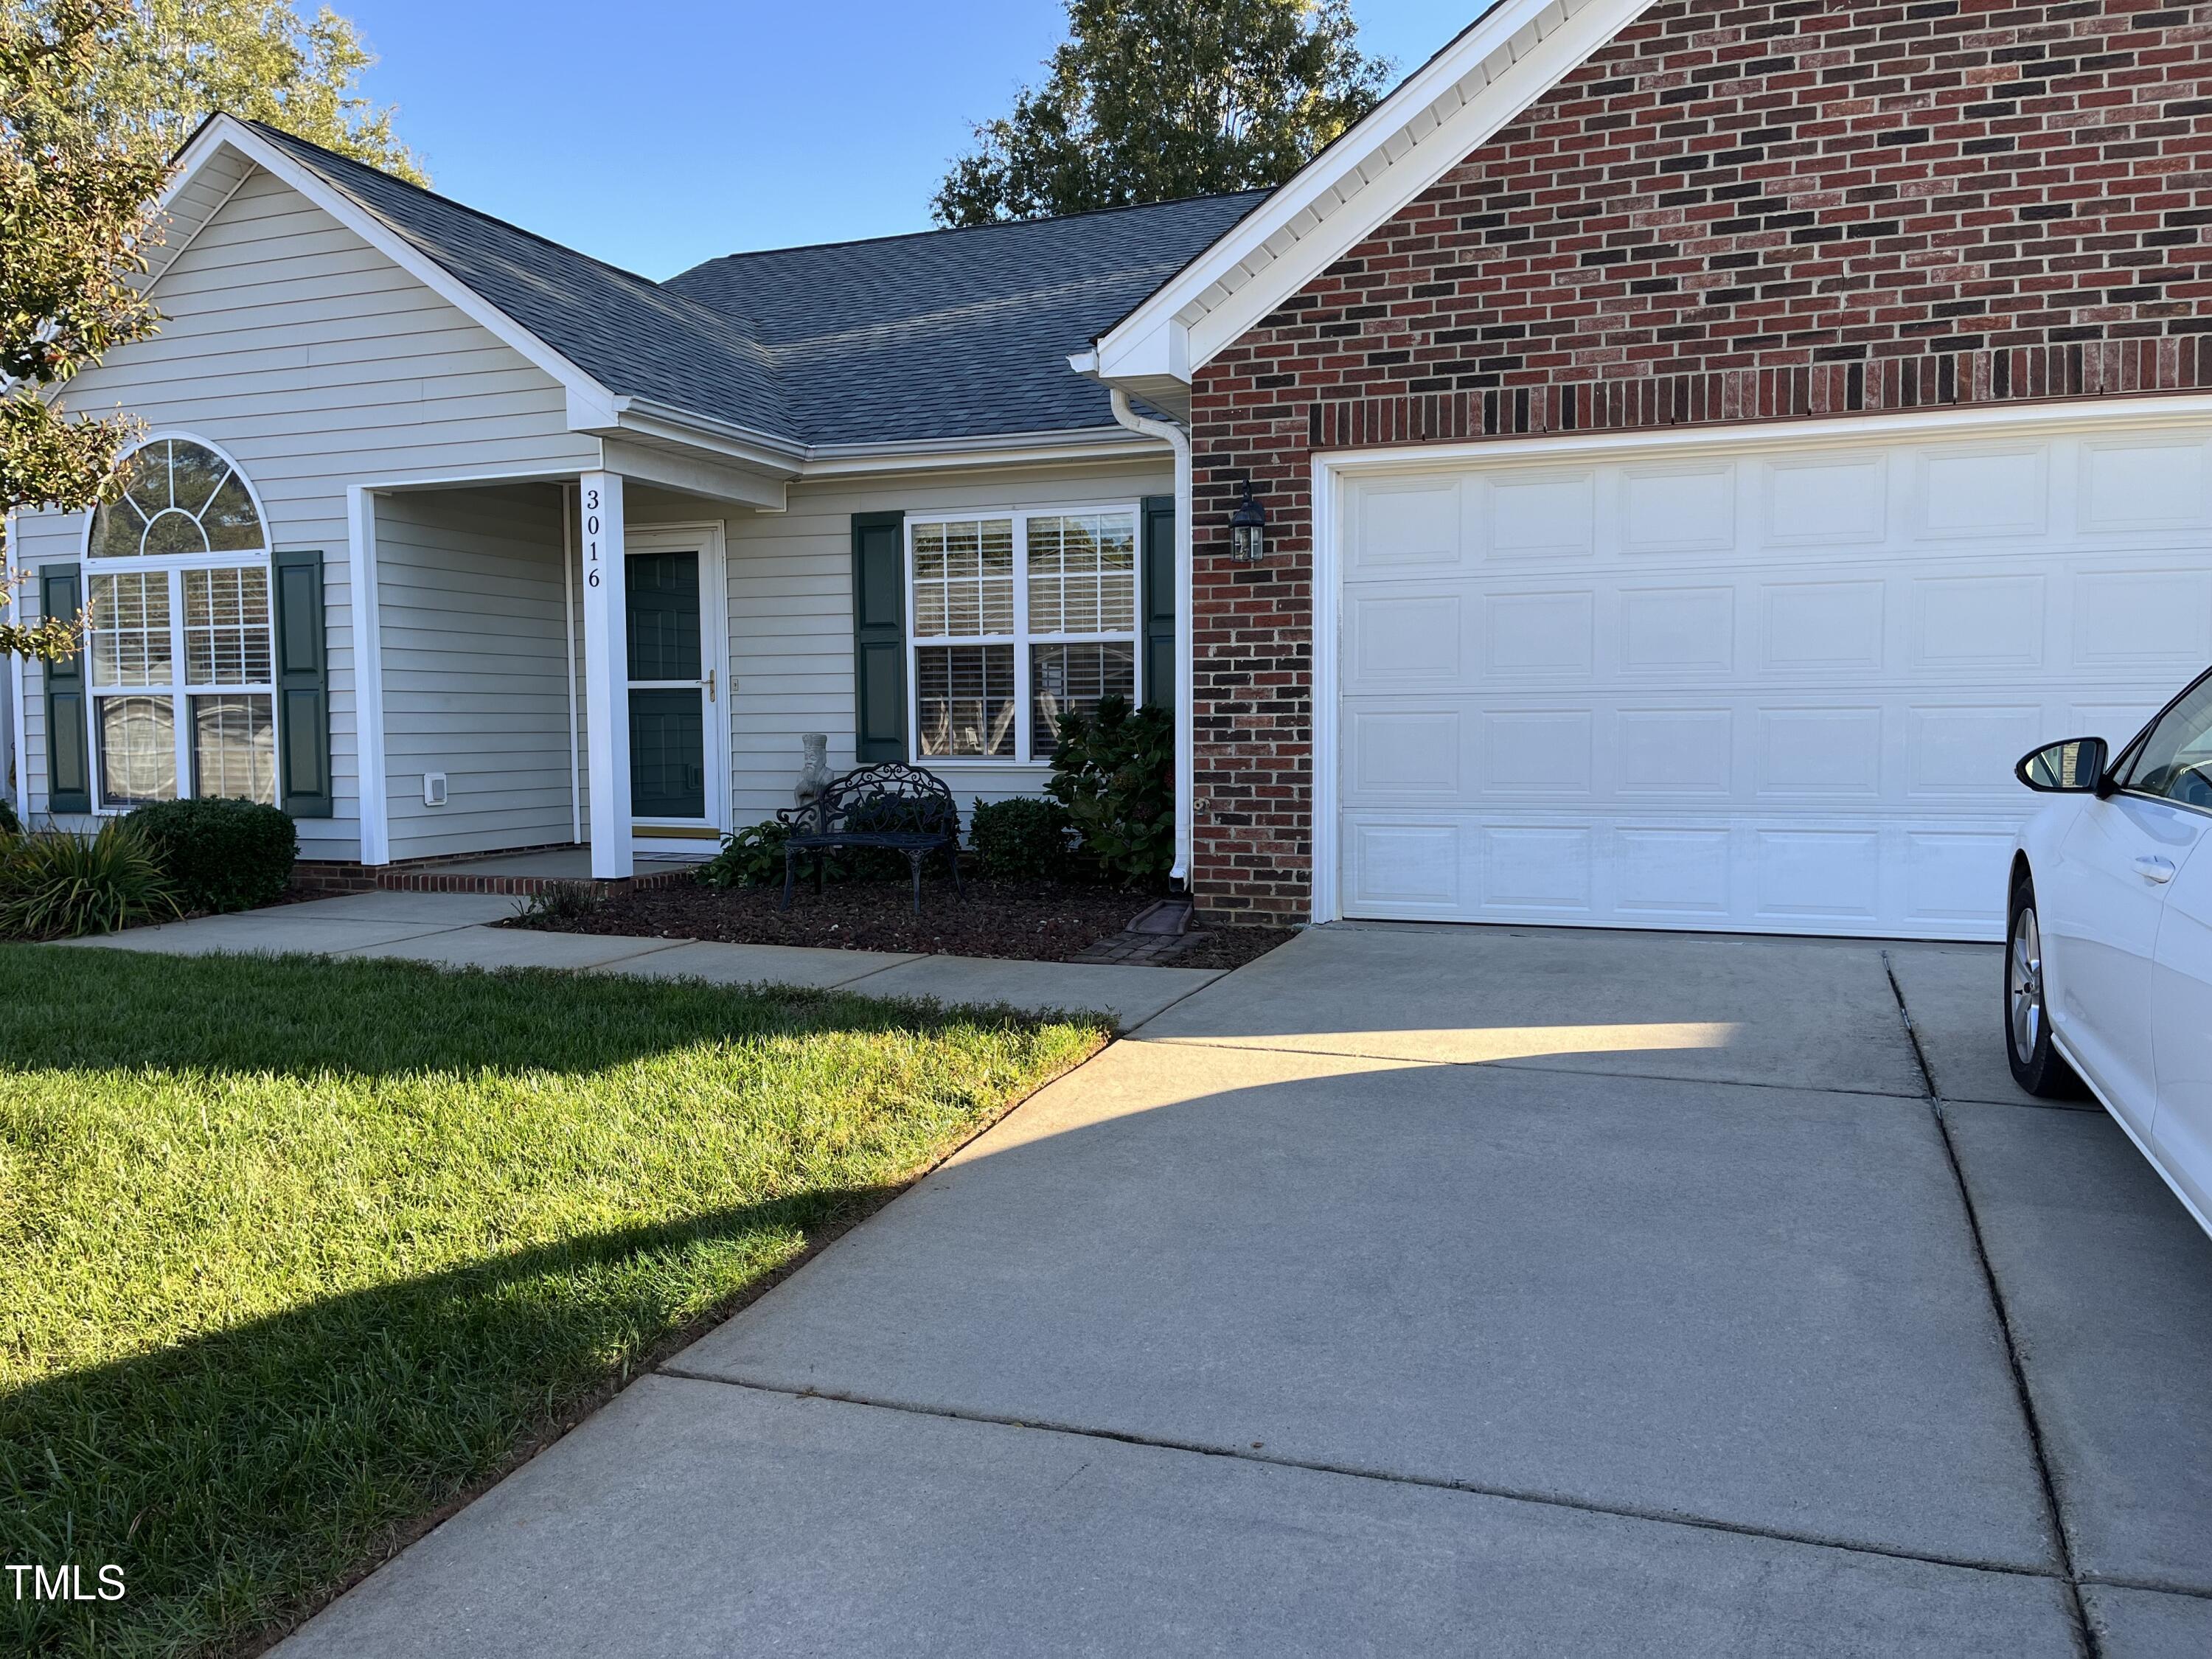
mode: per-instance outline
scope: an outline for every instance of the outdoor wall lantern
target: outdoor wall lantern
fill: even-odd
[[[1265,513],[1254,496],[1250,482],[1245,481],[1242,500],[1230,516],[1231,562],[1247,565],[1258,565],[1265,556]]]

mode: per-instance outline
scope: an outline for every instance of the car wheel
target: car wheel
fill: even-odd
[[[2079,1097],[2083,1091],[2079,1079],[2052,1045],[2046,1001],[2040,928],[2032,881],[2023,878],[2016,886],[2011,901],[2005,958],[2005,1029],[2007,1052],[2012,1074],[2021,1088],[2039,1097]]]

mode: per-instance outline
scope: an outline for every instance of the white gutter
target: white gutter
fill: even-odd
[[[1181,425],[1138,416],[1122,388],[1109,387],[1112,410],[1117,422],[1131,430],[1168,443],[1175,455],[1175,562],[1176,579],[1175,860],[1170,875],[1189,887],[1194,847],[1194,617],[1192,602],[1194,560],[1192,514],[1193,470],[1189,436]]]

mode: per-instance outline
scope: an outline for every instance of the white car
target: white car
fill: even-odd
[[[2021,759],[2016,775],[2031,789],[2051,797],[2027,823],[2016,843],[2011,874],[2006,969],[2006,1030],[2012,1073],[2025,1089],[2043,1097],[2079,1092],[2078,1078],[2118,1120],[2209,1232],[2212,1231],[2212,672],[2207,672],[2172,702],[2112,759],[2103,739],[2087,737],[2046,745]]]

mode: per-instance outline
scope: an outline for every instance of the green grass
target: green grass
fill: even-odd
[[[451,975],[400,963],[161,957],[118,951],[2,946],[0,972],[0,1561],[122,1565],[128,1599],[86,1609],[15,1601],[0,1577],[0,1650],[111,1656],[222,1650],[291,1620],[407,1532],[590,1406],[682,1334],[856,1219],[1030,1089],[1095,1051],[1106,1033],[1090,1025],[922,1010],[836,994],[767,993],[563,975]]]

